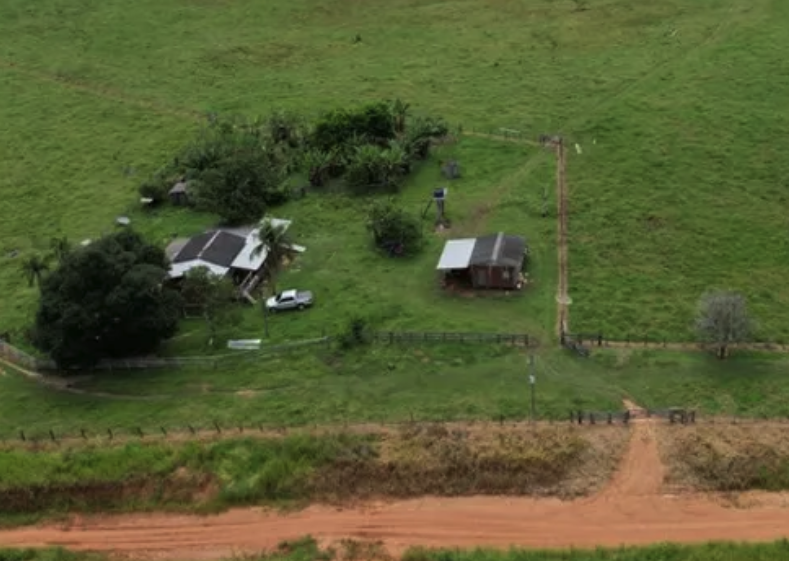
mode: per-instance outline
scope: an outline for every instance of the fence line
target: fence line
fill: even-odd
[[[672,341],[665,337],[661,337],[645,335],[637,336],[628,335],[623,339],[608,339],[601,333],[585,332],[587,333],[562,333],[562,343],[566,346],[574,344],[606,348],[640,348],[660,350],[693,351],[714,351],[715,345],[706,343],[687,341]],[[747,343],[734,343],[727,346],[732,350],[750,350],[774,352],[789,352],[789,344],[770,342],[749,342]]]
[[[278,353],[309,346],[329,346],[333,341],[338,340],[336,336],[324,335],[316,338],[293,341],[271,345],[262,345],[260,349],[211,355],[171,357],[145,357],[122,359],[105,359],[91,367],[75,369],[84,371],[107,370],[125,370],[190,367],[205,368],[215,368],[222,362],[227,360],[246,361],[256,360],[271,354]],[[370,333],[370,339],[375,342],[384,343],[434,343],[447,342],[504,344],[527,346],[534,346],[538,341],[526,334],[495,333],[439,332],[409,332],[379,331]],[[0,339],[0,356],[22,368],[36,372],[53,372],[62,371],[52,360],[36,358]]]
[[[531,346],[537,342],[527,334],[495,333],[444,332],[390,332],[382,331],[371,334],[374,341],[390,343],[411,342],[443,342],[482,343],[504,343],[516,345]]]

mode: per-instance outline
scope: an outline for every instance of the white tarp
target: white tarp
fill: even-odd
[[[448,240],[445,245],[436,270],[443,270],[464,269],[468,267],[471,259],[472,254],[477,239],[472,238],[468,239]]]
[[[221,266],[198,259],[172,264],[169,271],[169,278],[179,278],[185,275],[190,270],[201,266],[209,269],[213,274],[221,276],[226,275],[229,269]]]
[[[261,339],[256,339],[252,340],[228,340],[228,348],[235,350],[256,350],[260,349],[261,343]]]

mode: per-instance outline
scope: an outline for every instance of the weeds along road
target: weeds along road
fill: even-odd
[[[663,473],[651,421],[637,419],[634,423],[630,445],[619,470],[605,490],[597,495],[572,502],[548,499],[528,499],[500,497],[443,499],[434,498],[377,504],[345,509],[317,506],[296,513],[278,514],[259,509],[242,509],[208,517],[174,515],[92,516],[55,526],[30,527],[0,532],[1,547],[60,546],[74,549],[112,552],[142,558],[171,559],[213,559],[275,547],[280,541],[310,534],[326,544],[345,538],[380,541],[394,555],[411,546],[446,547],[494,546],[579,547],[638,545],[662,541],[693,542],[716,540],[773,540],[789,535],[789,508],[779,507],[782,497],[775,495],[751,495],[760,506],[747,509],[730,508],[717,503],[712,496],[684,495],[675,497],[660,495]]]

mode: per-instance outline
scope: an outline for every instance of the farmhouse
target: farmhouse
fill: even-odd
[[[215,275],[230,276],[236,284],[241,285],[242,290],[249,290],[259,277],[258,273],[265,263],[268,253],[266,248],[255,254],[255,250],[260,243],[258,238],[259,228],[254,227],[244,228],[221,228],[207,231],[188,239],[179,239],[172,242],[166,251],[171,263],[169,278],[175,280],[182,278],[189,270],[199,267],[206,267]],[[278,219],[271,219],[272,225],[287,228],[291,225],[290,221]],[[300,248],[293,247],[297,252]]]
[[[520,288],[523,283],[522,270],[527,251],[525,240],[521,237],[509,235],[500,232],[482,237],[450,240],[446,242],[437,267],[442,274],[445,284],[456,284],[469,285],[474,288],[487,288],[510,289]]]

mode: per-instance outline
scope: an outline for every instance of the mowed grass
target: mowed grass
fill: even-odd
[[[417,421],[505,421],[529,419],[530,413],[527,354],[521,349],[473,344],[392,345],[381,344],[341,353],[320,347],[309,347],[258,361],[229,361],[212,368],[113,372],[75,381],[74,388],[88,393],[82,395],[46,388],[6,368],[0,379],[0,439],[17,440],[22,429],[27,438],[50,439],[49,429],[58,437],[80,436],[82,428],[92,435],[136,436],[138,426],[148,438],[161,434],[160,429],[188,433],[188,426],[214,432],[214,421],[226,431],[293,426],[398,423]],[[537,350],[535,398],[537,418],[566,422],[570,410],[621,411],[624,397],[651,409],[682,407],[697,409],[700,420],[713,415],[756,417],[789,417],[789,391],[784,381],[789,362],[785,357],[737,355],[723,363],[708,355],[634,350],[602,350],[583,360],[563,351]]]
[[[789,293],[785,279],[789,232],[787,228],[789,161],[789,116],[785,101],[789,93],[789,78],[777,71],[789,42],[789,4],[769,1],[742,2],[729,2],[727,15],[709,19],[705,40],[691,46],[671,64],[660,66],[573,132],[573,139],[582,145],[583,155],[571,153],[569,166],[570,196],[570,256],[571,330],[601,332],[610,339],[641,338],[691,340],[696,303],[703,292],[713,289],[731,289],[745,293],[758,325],[758,340],[785,342],[789,334]],[[688,34],[683,21],[671,22],[678,38]]]
[[[354,318],[362,318],[370,329],[384,331],[483,332],[529,334],[545,341],[552,336],[547,329],[555,313],[556,259],[554,219],[540,217],[541,185],[551,179],[556,167],[550,156],[537,148],[467,137],[457,144],[442,147],[412,176],[398,197],[404,208],[415,216],[423,216],[424,248],[415,258],[390,258],[374,248],[371,235],[366,228],[366,215],[371,199],[351,197],[337,192],[315,192],[271,211],[273,215],[293,221],[290,233],[295,242],[307,248],[282,270],[276,281],[277,290],[295,288],[313,291],[317,305],[302,313],[275,314],[268,318],[269,338],[265,338],[265,320],[260,306],[247,306],[238,324],[223,330],[222,338],[261,338],[273,343],[340,334]],[[530,285],[521,292],[459,295],[441,289],[436,266],[447,238],[502,231],[526,237],[532,251],[529,268]],[[181,335],[164,349],[167,354],[206,353],[207,331],[202,321],[184,323]],[[441,184],[450,186],[445,210],[454,224],[450,233],[434,234],[435,207],[427,208],[433,189]],[[154,221],[163,225],[154,227],[153,238],[166,237],[166,229],[181,212],[166,209],[140,219],[145,226]],[[439,160],[450,157],[468,163],[463,177],[450,183],[441,178]]]

